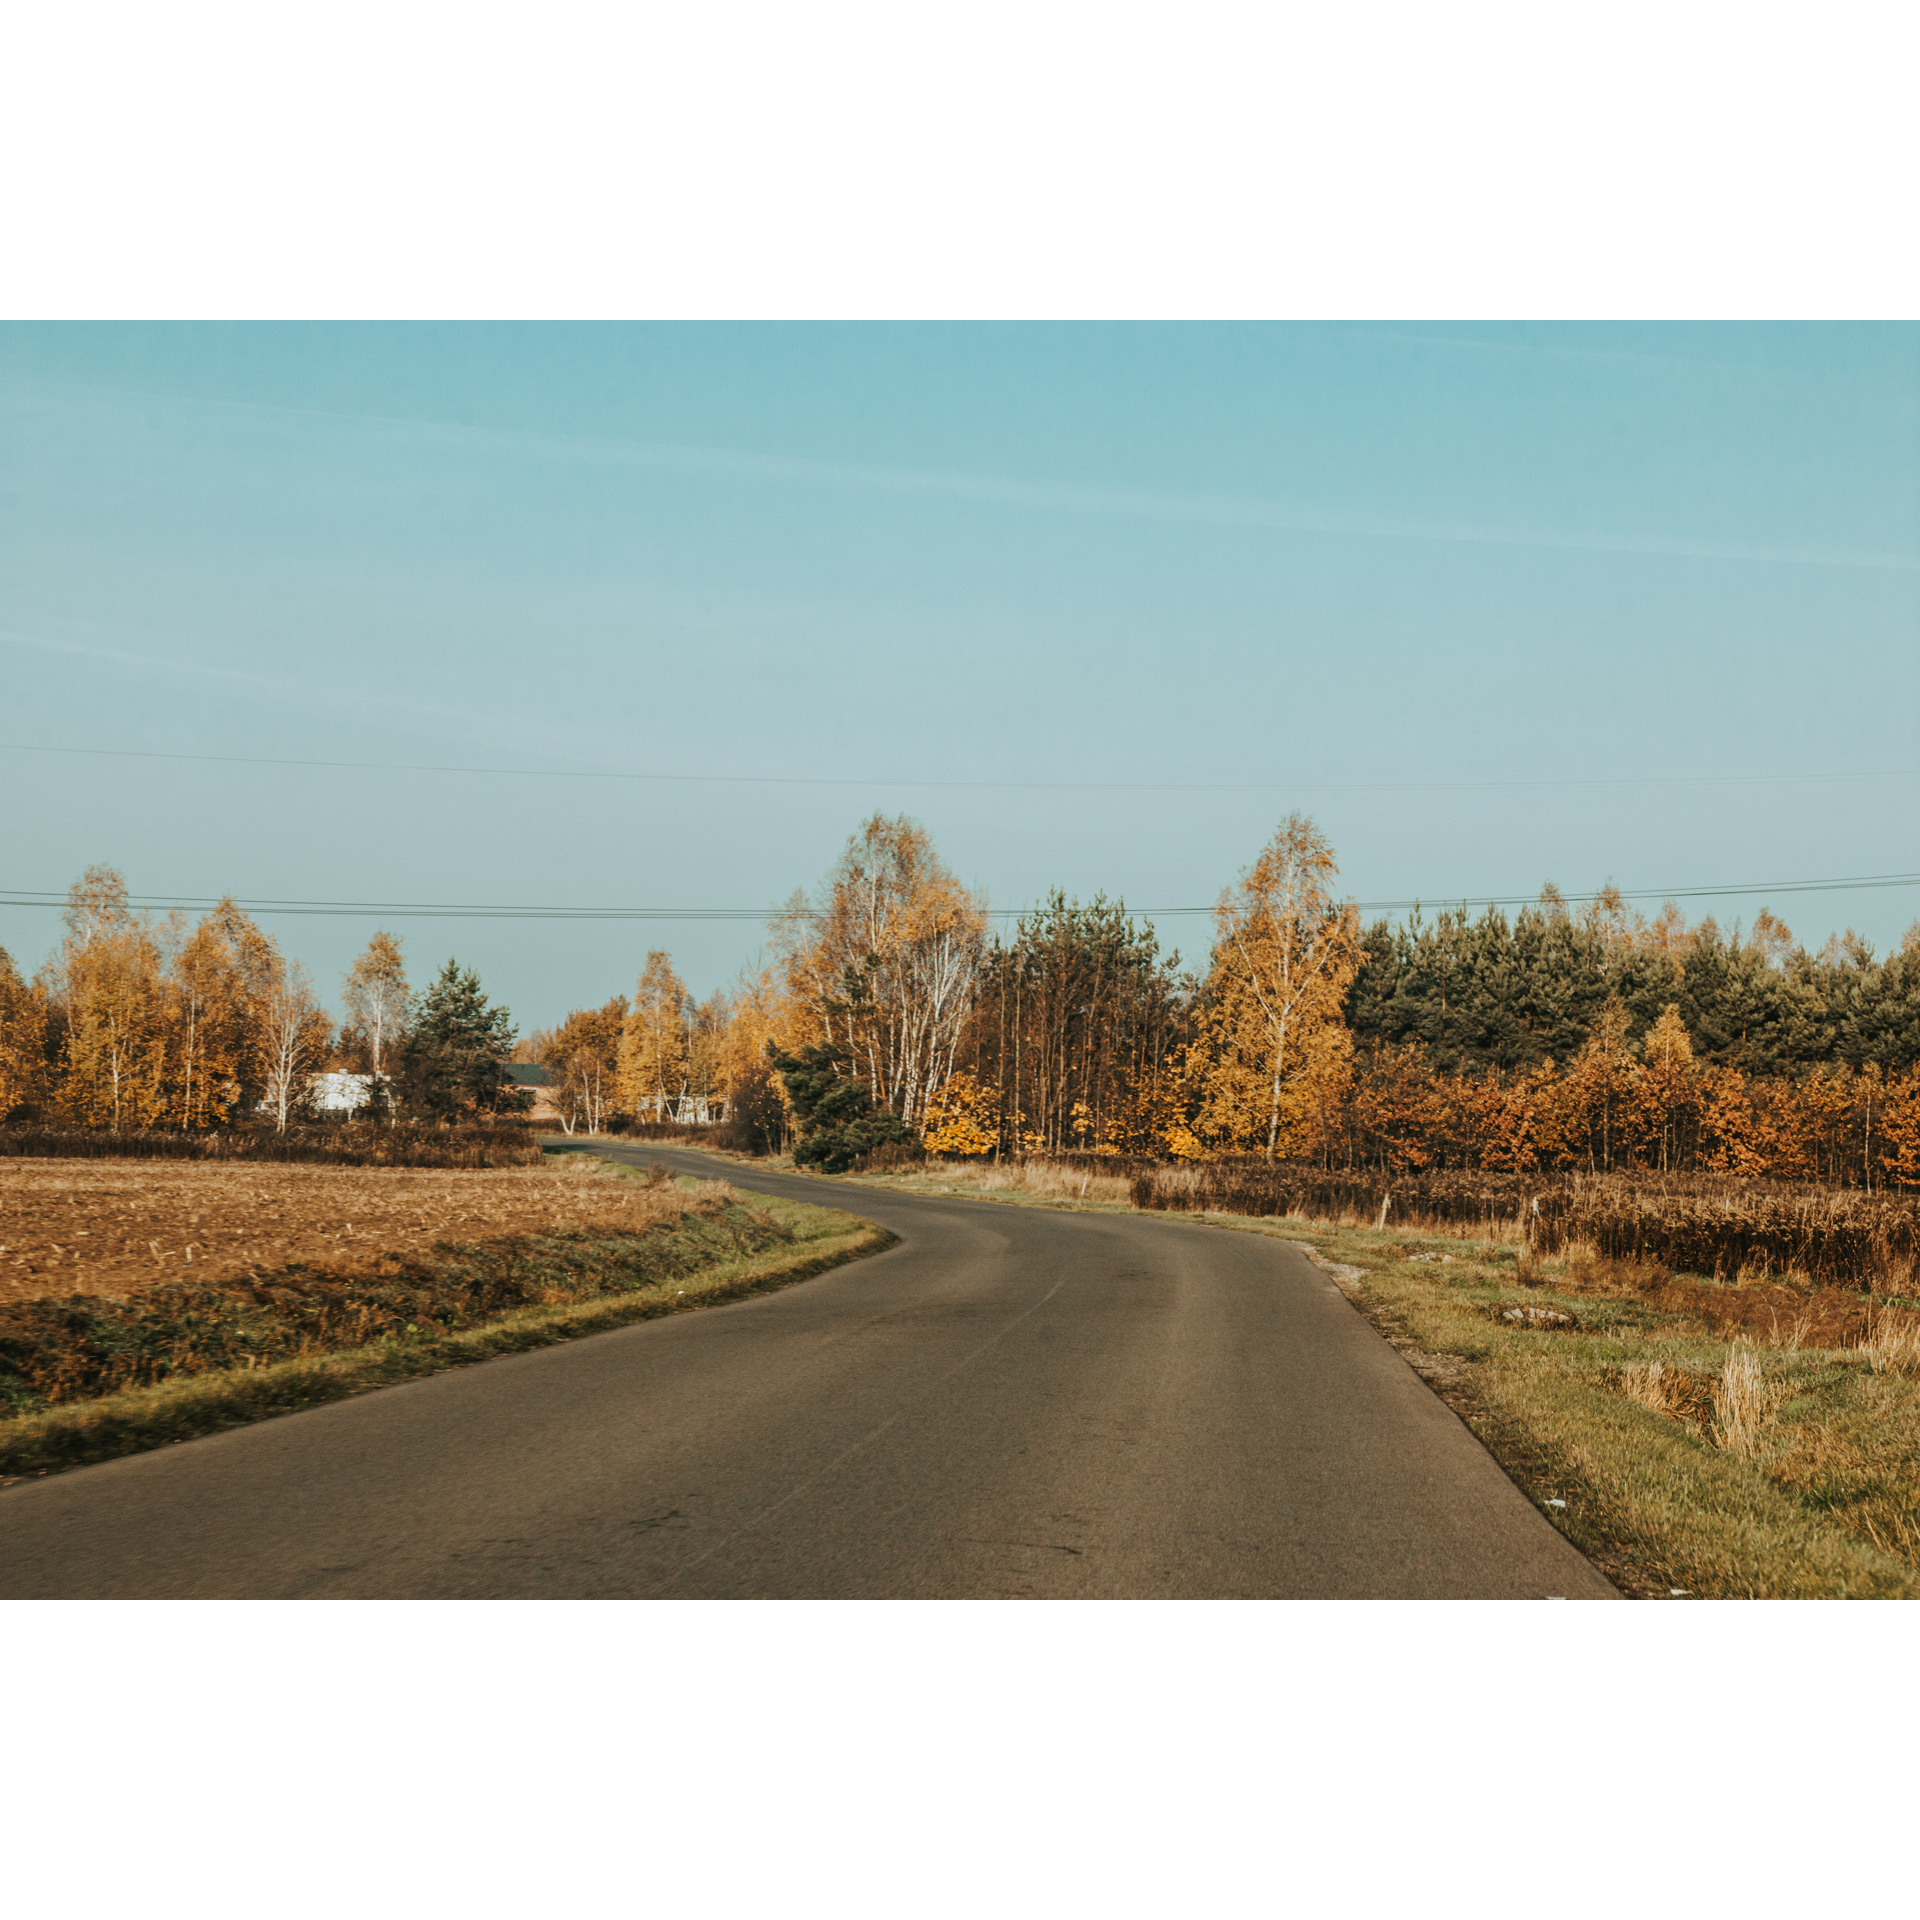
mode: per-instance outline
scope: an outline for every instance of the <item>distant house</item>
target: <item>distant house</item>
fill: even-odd
[[[314,1075],[309,1083],[313,1109],[324,1115],[349,1117],[371,1103],[373,1079],[371,1075],[335,1071]]]
[[[553,1094],[558,1082],[546,1067],[534,1063],[507,1062],[503,1070],[509,1085],[532,1093],[534,1102],[526,1117],[533,1122],[559,1124],[560,1114]]]

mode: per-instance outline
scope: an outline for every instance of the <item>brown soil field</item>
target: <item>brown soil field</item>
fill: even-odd
[[[81,1293],[121,1297],[167,1280],[225,1280],[301,1264],[348,1273],[388,1253],[420,1253],[439,1243],[464,1243],[522,1234],[598,1228],[638,1230],[678,1217],[698,1197],[671,1185],[653,1187],[575,1163],[567,1170],[519,1169],[464,1171],[253,1164],[18,1159],[0,1161],[0,1299]]]

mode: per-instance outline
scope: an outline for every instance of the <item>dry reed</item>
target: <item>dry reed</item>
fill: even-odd
[[[1142,1208],[1301,1217],[1347,1226],[1467,1230],[1490,1241],[1521,1240],[1536,1252],[1553,1253],[1584,1242],[1604,1255],[1733,1280],[1792,1274],[1814,1283],[1855,1286],[1896,1293],[1913,1289],[1920,1269],[1920,1197],[1707,1175],[1609,1174],[1516,1174],[1438,1170],[1400,1174],[1242,1161],[1158,1167],[1133,1175],[1130,1196]]]

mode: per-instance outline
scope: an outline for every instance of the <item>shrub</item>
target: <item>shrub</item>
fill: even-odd
[[[541,1152],[529,1127],[506,1124],[444,1127],[349,1123],[276,1130],[250,1127],[210,1133],[128,1132],[82,1129],[0,1128],[0,1157],[179,1159],[474,1170],[542,1164]]]

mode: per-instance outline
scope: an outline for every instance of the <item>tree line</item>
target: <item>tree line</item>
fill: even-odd
[[[1850,932],[1811,956],[1766,909],[1748,929],[1688,924],[1673,904],[1648,921],[1609,888],[1576,913],[1552,885],[1520,914],[1447,912],[1366,926],[1335,891],[1335,855],[1314,822],[1294,814],[1219,900],[1205,963],[1190,967],[1119,901],[1052,896],[1000,937],[912,820],[874,815],[812,893],[798,892],[773,922],[771,951],[729,992],[696,1006],[661,953],[650,956],[637,1000],[574,1016],[547,1043],[585,1126],[620,1108],[661,1118],[723,1113],[736,1144],[837,1168],[894,1145],[948,1155],[1063,1153],[1192,1160],[1240,1155],[1402,1171],[1423,1167],[1707,1169],[1873,1183],[1920,1181],[1920,927],[1883,961]]]
[[[1920,926],[1884,960],[1850,932],[1810,955],[1767,910],[1748,929],[1688,924],[1673,904],[1648,921],[1609,889],[1574,913],[1553,886],[1520,913],[1452,911],[1366,926],[1336,891],[1335,854],[1313,821],[1295,813],[1219,898],[1205,961],[1190,966],[1120,901],[1053,895],[1000,936],[915,821],[874,814],[812,891],[798,891],[770,923],[770,944],[730,989],[696,1000],[663,950],[649,952],[633,989],[515,1043],[511,1022],[452,961],[423,995],[408,991],[398,941],[379,933],[345,981],[343,1022],[330,1028],[301,970],[227,900],[194,929],[129,913],[119,876],[93,868],[73,890],[61,952],[28,984],[0,957],[0,1111],[36,1103],[86,1125],[218,1125],[263,1108],[283,1125],[301,1078],[322,1061],[364,1073],[390,1110],[431,1116],[508,1106],[507,1052],[545,1065],[562,1126],[596,1132],[633,1120],[723,1125],[734,1145],[838,1169],[891,1147],[944,1154],[1069,1154],[1198,1160],[1242,1155],[1352,1167],[1693,1168],[1873,1183],[1920,1183]]]
[[[364,1111],[376,1117],[446,1120],[520,1105],[505,1068],[517,1036],[508,1010],[491,1005],[473,972],[451,959],[423,991],[409,988],[400,941],[378,932],[343,981],[343,1019],[336,1023],[321,1004],[308,971],[227,897],[194,925],[178,912],[162,917],[132,909],[121,874],[95,865],[70,888],[59,949],[29,981],[0,948],[0,1117],[108,1129],[201,1131],[268,1121],[279,1129],[314,1116],[319,1077],[330,1070],[354,1076]]]

